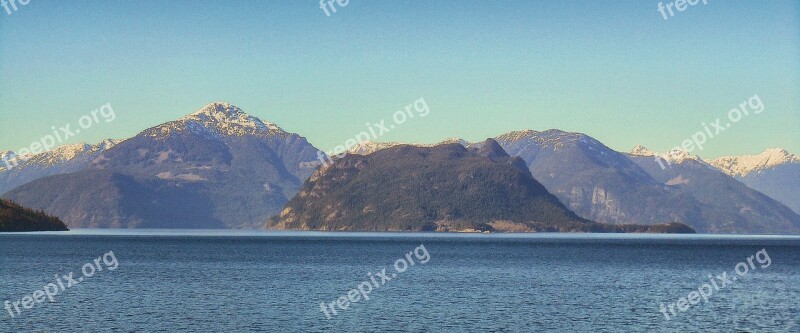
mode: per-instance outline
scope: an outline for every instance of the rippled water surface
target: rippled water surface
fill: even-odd
[[[104,269],[53,296],[56,301],[35,304],[12,318],[6,308],[0,316],[0,331],[64,332],[69,331],[159,332],[406,331],[606,332],[745,331],[800,332],[800,237],[784,237],[609,235],[490,235],[257,232],[233,231],[115,231],[81,230],[62,234],[0,234],[0,302],[16,302],[73,271],[74,278],[83,277],[82,266],[87,263]],[[718,275],[723,272],[738,279],[687,310],[666,321],[658,306],[675,302],[709,282],[708,274]],[[391,279],[368,293],[369,300],[360,299],[328,320],[319,303],[332,303],[385,268]],[[764,248],[771,262],[766,268],[755,257],[745,276],[737,276],[735,266]],[[97,258],[111,251],[119,264],[114,270]],[[395,270],[396,259],[416,262],[402,273]]]

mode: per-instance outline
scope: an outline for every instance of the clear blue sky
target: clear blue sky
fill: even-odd
[[[783,147],[800,154],[800,11],[796,0],[760,1],[712,1],[689,8],[664,21],[654,0],[588,1],[353,1],[328,18],[315,1],[33,1],[9,15],[0,7],[0,149],[18,149],[51,132],[50,127],[76,122],[79,117],[108,102],[118,115],[115,121],[95,126],[72,138],[69,142],[96,142],[105,137],[128,138],[146,128],[181,117],[212,101],[226,101],[242,107],[245,111],[306,137],[319,148],[327,150],[365,129],[365,123],[379,121],[421,96],[431,108],[429,116],[408,121],[379,141],[434,142],[450,137],[479,140],[513,130],[555,128],[586,133],[623,152],[640,143],[659,152],[674,146],[749,97],[758,94],[767,108],[762,114],[748,116],[706,144],[702,157],[760,152],[765,147]]]

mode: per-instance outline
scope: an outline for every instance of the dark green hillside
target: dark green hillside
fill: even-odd
[[[48,216],[42,212],[22,207],[10,201],[0,199],[0,232],[17,232],[40,231],[67,231],[68,229],[64,223],[56,217]]]

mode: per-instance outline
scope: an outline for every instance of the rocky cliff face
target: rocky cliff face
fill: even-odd
[[[527,130],[507,133],[496,138],[497,142],[512,156],[518,156],[523,159],[533,176],[568,207],[581,217],[609,224],[654,224],[666,222],[684,222],[691,225],[701,219],[694,209],[698,203],[691,197],[685,195],[654,179],[638,165],[627,158],[624,154],[614,151],[595,139],[580,133],[570,133],[557,130],[537,131]]]

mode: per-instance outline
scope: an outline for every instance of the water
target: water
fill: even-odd
[[[7,311],[0,312],[0,331],[65,332],[216,332],[419,331],[444,332],[482,331],[511,332],[661,332],[697,331],[742,332],[800,332],[800,237],[671,235],[515,234],[472,235],[420,233],[397,234],[222,231],[112,231],[81,230],[62,234],[0,234],[0,302],[17,301],[72,271],[77,279],[84,263],[104,269],[53,296],[56,301],[35,304],[12,319]],[[709,282],[708,275],[726,273],[739,279],[692,307],[667,321],[658,306],[675,302]],[[331,303],[382,270],[397,276],[381,285],[361,299],[327,320],[319,302]],[[756,256],[751,267],[746,259],[764,248],[771,264],[763,269]],[[399,259],[416,263],[398,274],[393,264]],[[749,272],[740,278],[734,270],[738,262],[745,262]],[[116,266],[93,260],[111,251],[108,261]]]

